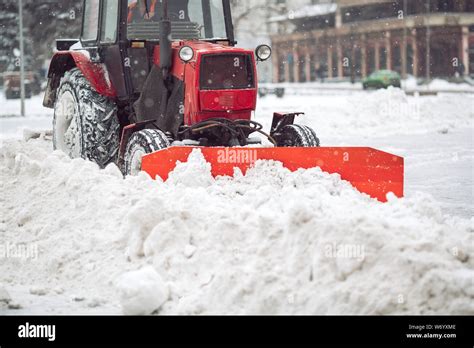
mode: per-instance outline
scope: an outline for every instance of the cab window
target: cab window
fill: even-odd
[[[222,0],[170,0],[168,4],[168,14],[172,24],[172,40],[211,39],[226,39],[227,35],[225,25],[223,2]],[[162,0],[128,0],[128,38],[131,40],[159,40],[159,24],[162,14]]]
[[[115,0],[103,0],[103,10],[101,32],[101,42],[106,43],[115,43],[117,38],[118,9],[119,1]]]
[[[84,41],[91,41],[96,40],[98,35],[99,13],[100,0],[85,0],[84,15],[83,23],[82,40]]]

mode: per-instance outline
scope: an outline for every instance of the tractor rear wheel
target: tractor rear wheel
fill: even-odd
[[[314,130],[307,126],[294,124],[285,126],[280,133],[281,134],[278,138],[278,147],[320,147],[320,142]]]
[[[61,150],[73,158],[83,158],[95,162],[102,168],[117,159],[120,139],[120,126],[117,114],[117,106],[113,101],[101,95],[95,91],[79,69],[75,68],[65,73],[58,90],[54,109],[53,132],[53,145],[55,150]]]
[[[162,150],[170,146],[169,138],[161,131],[156,129],[145,129],[137,132],[132,135],[127,145],[125,154],[123,171],[125,175],[129,175],[136,176],[142,169],[142,160],[143,156]]]

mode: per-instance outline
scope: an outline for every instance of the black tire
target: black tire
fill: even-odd
[[[275,92],[275,93],[278,99],[279,98],[283,98],[285,94],[285,89],[283,88],[277,88]]]
[[[84,77],[79,69],[75,68],[65,73],[57,92],[57,96],[54,110],[53,131],[53,145],[55,150],[61,150],[73,158],[82,158],[93,161],[103,168],[109,164],[116,161],[120,142],[120,126],[117,114],[117,106],[113,101],[99,94],[93,89],[88,80]]]
[[[170,146],[170,142],[166,135],[162,131],[155,129],[146,129],[135,133],[129,139],[126,149],[123,168],[124,175],[137,175],[141,170],[141,160],[144,155],[150,154],[160,150],[166,149]]]
[[[320,147],[320,141],[317,136],[314,130],[307,126],[299,125],[293,124],[295,125],[288,125],[283,128],[278,139],[278,147]]]

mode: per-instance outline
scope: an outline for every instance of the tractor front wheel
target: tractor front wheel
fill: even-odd
[[[281,131],[278,137],[278,147],[320,147],[320,142],[314,130],[307,126],[293,124],[285,126]]]
[[[136,176],[142,169],[142,160],[143,156],[162,150],[170,146],[169,138],[161,131],[156,129],[145,129],[137,132],[132,135],[128,142],[125,154],[123,171],[125,175]]]

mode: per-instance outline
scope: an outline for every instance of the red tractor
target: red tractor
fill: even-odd
[[[271,159],[280,161],[291,170],[320,166],[323,170],[340,173],[343,178],[350,181],[360,190],[382,200],[389,191],[399,196],[403,195],[403,159],[368,148],[319,148],[319,140],[311,128],[293,123],[299,113],[275,113],[271,129],[265,133],[261,125],[251,119],[256,107],[258,90],[256,63],[270,59],[271,47],[262,44],[254,51],[235,47],[230,0],[85,0],[81,40],[57,40],[57,51],[52,60],[48,75],[48,84],[43,105],[54,109],[54,147],[74,157],[89,159],[104,167],[110,163],[116,163],[126,175],[133,175],[143,170],[154,176],[159,175],[165,180],[178,161],[186,161],[189,154],[194,148],[200,148],[207,160],[211,162],[214,175],[231,175],[235,166],[245,171],[256,159]],[[261,137],[251,137],[256,133],[263,134],[272,145],[265,147],[250,147],[261,142]]]

